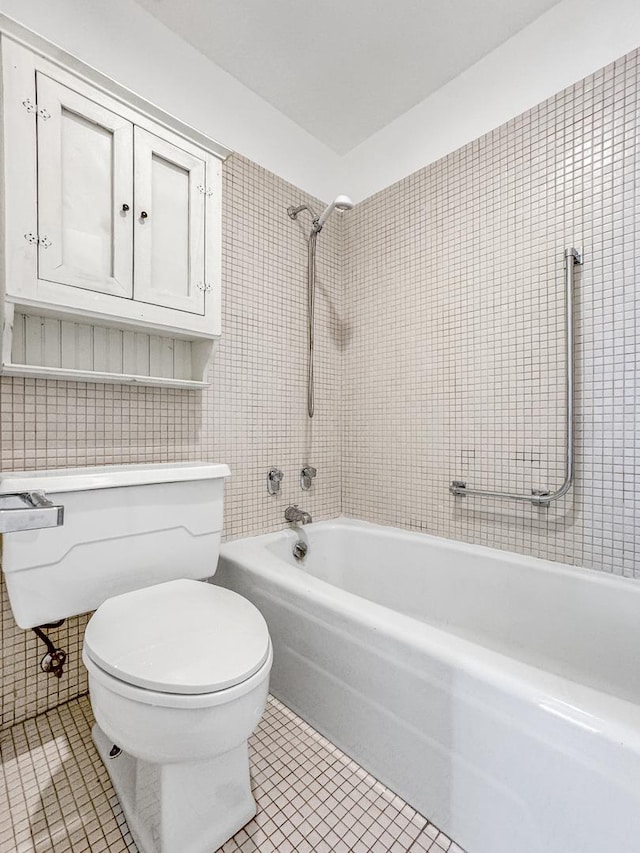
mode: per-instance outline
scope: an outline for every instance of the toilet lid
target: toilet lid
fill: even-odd
[[[243,682],[257,672],[268,658],[270,643],[267,625],[259,611],[247,600],[232,591],[203,582],[185,579],[172,581],[112,597],[99,606],[87,625],[84,641],[85,651],[95,664],[110,674],[130,684],[165,693],[198,694],[218,691]]]

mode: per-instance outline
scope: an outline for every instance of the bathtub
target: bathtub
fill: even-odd
[[[271,689],[274,694],[472,853],[640,853],[640,583],[537,559],[344,519],[224,544],[215,581],[254,601],[267,619],[274,647]],[[298,563],[291,549],[301,535],[309,544],[308,556]]]

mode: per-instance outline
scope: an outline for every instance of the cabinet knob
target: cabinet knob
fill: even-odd
[[[127,203],[123,203],[122,206],[121,210],[126,213],[127,212],[129,211],[130,207]]]
[[[143,210],[140,214],[140,218],[143,219],[143,220],[148,218],[148,214],[147,212]]]

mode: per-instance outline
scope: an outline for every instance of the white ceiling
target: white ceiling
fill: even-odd
[[[137,0],[146,10],[253,91],[339,154],[345,153],[421,101],[556,4],[556,0],[342,0]]]

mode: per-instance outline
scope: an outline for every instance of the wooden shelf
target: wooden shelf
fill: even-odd
[[[123,329],[59,318],[49,313],[45,316],[23,312],[18,308],[13,312],[7,312],[4,325],[2,362],[0,372],[6,375],[106,383],[121,383],[182,389],[201,390],[207,387],[207,372],[217,342],[215,338],[190,340],[144,330]]]
[[[95,371],[53,368],[35,365],[13,364],[3,364],[0,369],[0,373],[4,375],[46,379],[81,381],[99,383],[118,383],[157,387],[168,387],[186,390],[203,390],[208,387],[208,383],[203,381],[185,380],[129,374],[107,373]]]

